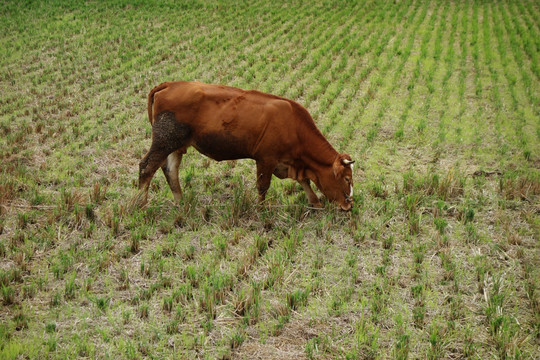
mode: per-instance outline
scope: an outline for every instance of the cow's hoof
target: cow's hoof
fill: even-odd
[[[323,206],[321,202],[316,202],[318,203],[310,204],[310,206],[314,208],[321,209],[323,208]]]
[[[145,192],[141,191],[140,191],[132,198],[132,202],[133,206],[140,208],[142,208],[146,206],[147,202],[147,195]]]

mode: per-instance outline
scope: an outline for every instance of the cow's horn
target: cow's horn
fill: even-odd
[[[344,165],[350,165],[354,163],[355,161],[353,160],[343,159],[342,162]]]

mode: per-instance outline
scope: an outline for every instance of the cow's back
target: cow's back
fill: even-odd
[[[164,111],[174,112],[177,121],[183,123],[190,123],[194,117],[196,117],[198,113],[204,97],[204,93],[199,85],[205,85],[195,82],[178,81],[165,83],[168,85],[158,92],[154,94],[154,106],[153,113],[155,117]]]
[[[291,101],[283,98],[253,90],[248,91],[228,86],[179,81],[168,84],[167,88],[155,94],[155,114],[165,111],[173,112],[177,122],[189,125],[193,133],[192,145],[200,152],[217,160],[264,157],[269,153],[285,153],[291,150],[288,145],[297,142],[295,127],[295,117]]]

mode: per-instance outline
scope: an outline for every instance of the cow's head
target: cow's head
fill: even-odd
[[[352,171],[354,162],[348,154],[339,154],[332,165],[331,171],[328,171],[319,178],[321,191],[326,195],[329,200],[337,202],[340,205],[341,209],[347,211],[351,209],[353,204],[353,180]]]

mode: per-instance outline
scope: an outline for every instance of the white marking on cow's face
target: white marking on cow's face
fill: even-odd
[[[353,195],[353,186],[351,183],[350,188],[350,195],[349,195],[352,199]],[[351,170],[351,174],[354,170],[354,165],[352,164],[350,164]]]

